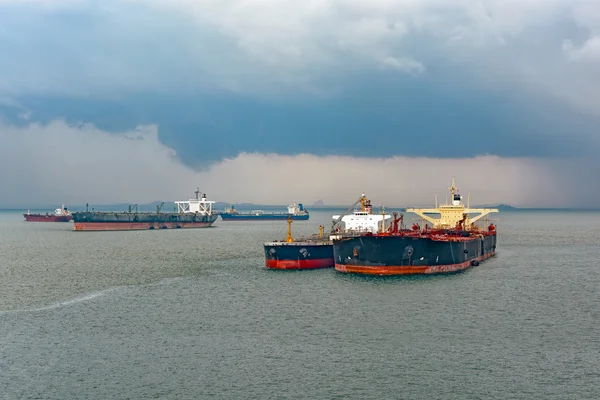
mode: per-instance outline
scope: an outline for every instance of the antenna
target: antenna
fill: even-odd
[[[195,192],[196,200],[200,199],[199,198],[199,188],[197,188]]]
[[[455,189],[456,191],[455,183],[455,179],[453,175],[452,179],[452,183],[449,189],[451,192],[452,196],[452,200],[454,199]]]

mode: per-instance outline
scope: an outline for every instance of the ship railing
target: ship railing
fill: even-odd
[[[487,236],[492,234],[486,231],[469,231],[470,235],[466,237],[462,236],[460,232],[455,232],[448,230],[427,230],[429,231],[405,229],[397,232],[387,232],[389,231],[382,232],[366,230],[343,230],[336,232],[330,232],[329,235],[343,237],[358,237],[367,235],[382,236],[398,236],[420,238],[418,237],[443,240],[456,241],[463,241],[468,240],[474,236],[481,236],[479,235]]]
[[[361,236],[369,233],[373,234],[377,234],[378,232],[377,230],[373,231],[372,229],[350,229],[346,230],[341,230],[337,232],[331,232],[332,235],[340,235],[348,237],[349,236]]]

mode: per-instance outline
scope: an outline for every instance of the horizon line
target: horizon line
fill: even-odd
[[[504,212],[513,210],[517,211],[536,210],[548,210],[596,211],[600,211],[600,207],[596,208],[588,207],[526,207],[514,206],[506,204],[498,204],[496,205],[484,204],[482,205],[475,205],[471,208],[505,208]],[[54,210],[59,206],[43,206],[37,205],[25,207],[8,206],[0,207],[0,211],[40,210]],[[253,207],[278,207],[287,208],[288,204],[270,204],[248,203],[234,203],[217,201],[213,204]],[[302,203],[305,209],[346,209],[350,205],[314,205],[308,206]],[[118,203],[100,203],[88,207],[96,209],[103,207],[117,207],[137,204],[135,203],[120,202]],[[383,206],[387,209],[397,209],[416,208],[429,207],[427,206]],[[142,204],[138,203],[138,207],[154,207],[163,201],[154,201]],[[73,206],[67,206],[68,209],[85,207],[85,204],[76,204]],[[166,200],[164,203],[168,203]]]

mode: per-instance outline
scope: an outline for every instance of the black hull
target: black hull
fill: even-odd
[[[276,242],[269,242],[264,244],[265,258],[265,264],[267,268],[276,269],[312,269],[334,267],[333,252],[333,248],[331,242],[326,240],[321,241]]]
[[[466,269],[495,254],[496,244],[496,234],[482,237],[478,236],[448,240],[437,240],[431,237],[377,236],[368,236],[345,238],[333,241],[333,248],[336,271],[344,272],[350,272],[380,275],[425,274],[454,272]]]
[[[72,214],[74,222],[79,223],[99,223],[103,224],[120,223],[138,223],[142,224],[169,223],[200,223],[213,224],[218,218],[218,214],[214,214],[208,215],[192,213],[144,213],[112,212],[76,212]]]

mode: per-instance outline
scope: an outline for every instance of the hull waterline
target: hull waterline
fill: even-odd
[[[443,274],[454,273],[464,271],[471,267],[479,265],[479,262],[483,261],[495,255],[495,253],[491,253],[487,255],[478,257],[472,260],[456,264],[425,266],[374,266],[364,265],[342,264],[335,263],[335,268],[338,272],[359,274],[385,276],[406,275],[424,275]]]
[[[195,222],[197,223],[188,222],[172,223],[174,222],[157,223],[123,222],[106,223],[100,222],[88,222],[84,223],[80,222],[74,222],[74,230],[79,231],[112,231],[135,230],[183,229],[202,228],[211,227],[214,222]]]
[[[331,242],[322,240],[324,241],[270,242],[264,244],[265,258],[265,265],[267,269],[296,270],[330,268],[334,267],[333,250]]]
[[[496,243],[496,234],[484,236],[480,235],[475,237],[442,239],[435,237],[368,236],[348,238],[333,241],[333,246],[336,272],[386,276],[395,275],[424,275],[453,273],[463,271],[495,255]]]

